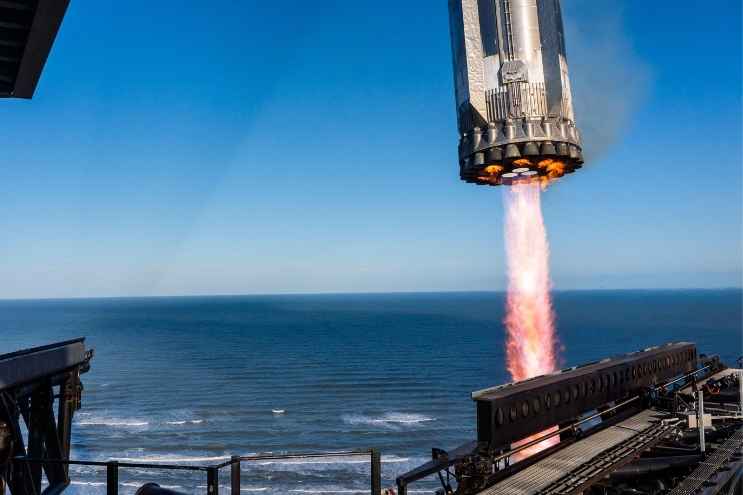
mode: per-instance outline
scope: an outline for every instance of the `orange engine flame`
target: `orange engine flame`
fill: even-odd
[[[557,343],[550,291],[551,285],[549,273],[549,248],[541,208],[541,188],[539,183],[515,184],[505,191],[506,219],[505,224],[508,283],[507,303],[505,323],[507,334],[506,343],[507,367],[514,381],[519,381],[553,372],[557,367]],[[555,437],[522,451],[517,458],[523,458],[559,442],[559,438]],[[543,435],[543,433],[520,441],[522,445]]]
[[[488,174],[492,176],[500,174],[504,169],[504,167],[499,165],[490,165],[485,168],[484,171]]]
[[[566,167],[565,163],[557,160],[549,159],[543,159],[536,166],[545,174],[539,177],[543,190],[545,190],[549,184],[565,175]]]
[[[564,175],[565,171],[565,163],[558,161],[553,161],[552,163],[548,164],[546,168],[548,177],[552,179],[554,178],[558,178]]]

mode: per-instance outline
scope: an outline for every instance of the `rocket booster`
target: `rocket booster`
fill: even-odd
[[[561,11],[559,0],[449,0],[450,24],[458,121],[460,177],[467,182],[486,185],[504,185],[536,181],[549,182],[581,168],[583,162],[581,137],[575,122]]]

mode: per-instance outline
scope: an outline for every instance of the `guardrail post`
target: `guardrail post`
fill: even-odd
[[[241,468],[239,456],[232,456],[231,459],[232,464],[230,465],[231,471],[231,495],[240,495],[240,486],[241,482],[240,477],[240,468]]]
[[[216,467],[211,467],[207,469],[207,491],[208,495],[218,495],[219,489],[219,471]]]
[[[106,478],[107,482],[106,487],[107,495],[118,495],[118,461],[109,461],[106,465]]]
[[[373,448],[370,453],[371,453],[371,495],[381,495],[381,456],[379,450]]]

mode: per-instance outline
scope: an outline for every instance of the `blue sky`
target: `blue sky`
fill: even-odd
[[[504,284],[501,190],[464,184],[457,179],[456,135],[446,1],[425,0],[360,2],[248,1],[201,2],[129,0],[125,2],[73,0],[33,101],[1,101],[3,165],[0,169],[0,297],[51,297],[251,293],[502,289]],[[543,195],[555,289],[742,286],[741,103],[741,6],[738,0],[717,0],[714,9],[700,9],[701,2],[564,0],[569,52],[579,123],[584,128],[590,164]]]

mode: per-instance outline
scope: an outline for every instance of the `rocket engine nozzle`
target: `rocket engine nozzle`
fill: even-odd
[[[559,0],[449,0],[458,125],[460,135],[459,150],[460,177],[467,182],[485,185],[507,185],[534,181],[549,182],[580,169],[583,163],[581,136],[575,122],[565,46],[562,16]]]

